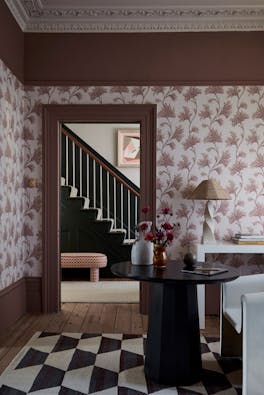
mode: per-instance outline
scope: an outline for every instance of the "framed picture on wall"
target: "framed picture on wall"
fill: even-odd
[[[117,166],[120,167],[140,167],[140,129],[118,129],[118,134],[117,157],[118,161]]]

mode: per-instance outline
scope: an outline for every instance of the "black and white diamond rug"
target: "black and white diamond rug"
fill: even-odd
[[[0,377],[0,395],[21,395],[26,394],[51,395],[55,394],[70,395],[99,394],[104,395],[141,395],[145,394],[166,395],[189,395],[194,394],[213,395],[232,395],[241,394],[241,361],[237,359],[223,359],[218,356],[219,342],[217,338],[201,337],[201,344],[203,367],[202,381],[187,387],[169,387],[146,380],[143,369],[144,359],[144,350],[145,335],[103,334],[71,333],[64,333],[58,334],[43,332],[37,332],[14,359]]]

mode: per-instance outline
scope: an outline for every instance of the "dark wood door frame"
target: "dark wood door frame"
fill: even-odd
[[[140,168],[141,190],[141,206],[150,205],[152,209],[152,217],[149,219],[155,222],[156,202],[156,122],[157,116],[156,105],[147,104],[109,105],[43,105],[43,223],[42,227],[43,235],[43,259],[42,282],[42,309],[44,313],[53,312],[58,312],[60,308],[60,267],[59,263],[60,251],[60,143],[60,125],[64,122],[88,122],[139,123],[141,131],[141,164]],[[142,300],[143,312],[147,303],[146,300]]]

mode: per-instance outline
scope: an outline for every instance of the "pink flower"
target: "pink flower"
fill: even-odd
[[[168,231],[166,230],[172,230],[173,228],[173,227],[170,223],[166,222],[162,225],[162,226],[164,230]]]
[[[148,232],[145,236],[144,239],[147,241],[153,241],[154,237],[155,237],[152,232]]]
[[[145,222],[144,222],[139,226],[139,230],[143,231],[143,232],[148,228],[148,224]]]
[[[141,211],[143,211],[141,212],[145,214],[150,211],[150,207],[148,206],[144,207],[143,207]]]
[[[173,241],[172,240],[174,239],[174,236],[172,232],[167,232],[166,235],[167,239],[169,243]]]
[[[156,232],[156,237],[158,241],[161,241],[163,239],[164,235],[163,231],[161,229],[157,229]]]
[[[179,224],[171,224],[169,221],[169,217],[171,217],[172,213],[170,208],[165,206],[160,208],[160,214],[157,215],[157,218],[162,218],[159,220],[160,226],[154,226],[152,230],[150,230],[150,222],[146,221],[141,222],[137,225],[136,229],[144,234],[144,240],[152,242],[164,246],[170,244],[173,240],[175,236],[178,238],[180,225]],[[140,210],[145,214],[150,211],[150,207],[146,206]],[[175,230],[175,235],[174,233]]]

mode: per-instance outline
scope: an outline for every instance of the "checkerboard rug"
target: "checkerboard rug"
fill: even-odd
[[[207,394],[228,395],[241,394],[241,361],[237,359],[221,359],[218,354],[219,344],[218,338],[201,337],[201,344],[203,367],[202,381],[187,387],[175,387],[160,385],[150,381],[145,378],[143,367],[144,361],[144,344],[146,339],[146,335],[102,334],[72,333],[63,333],[59,334],[43,332],[37,332],[14,359],[0,377],[0,394],[9,395],[40,394],[81,395],[87,394],[114,395],[141,395],[145,394],[168,395]]]

